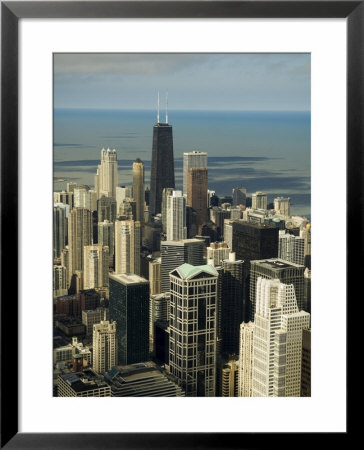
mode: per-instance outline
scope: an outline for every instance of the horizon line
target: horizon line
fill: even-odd
[[[208,109],[198,108],[194,109],[188,108],[175,108],[173,109],[169,109],[169,111],[173,111],[208,112],[307,112],[311,113],[311,109],[223,109]],[[150,111],[155,112],[155,108],[119,108],[87,107],[66,107],[62,106],[60,107],[53,107],[53,110],[65,110],[100,111]]]

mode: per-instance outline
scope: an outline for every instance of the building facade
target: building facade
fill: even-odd
[[[187,198],[188,192],[188,182],[187,182],[189,170],[191,168],[200,168],[207,169],[207,152],[193,151],[191,152],[185,152],[183,155],[183,193]]]
[[[136,222],[133,220],[123,220],[115,222],[115,273],[131,273],[140,274],[140,252],[141,244],[140,239],[141,235],[140,226],[140,222]]]
[[[278,256],[280,259],[288,261],[300,265],[304,265],[305,261],[305,245],[304,238],[287,233],[283,230],[279,230],[279,239]]]
[[[139,221],[142,225],[144,222],[145,198],[144,179],[144,163],[138,157],[133,163],[133,197],[136,203],[136,216],[133,220]]]
[[[208,177],[208,173],[207,168],[189,168],[187,176],[187,205],[191,207],[196,213],[196,222],[197,226],[204,224],[207,220],[207,199]]]
[[[304,266],[292,263],[276,258],[273,258],[265,260],[251,261],[250,280],[250,302],[252,310],[251,320],[254,320],[254,312],[256,309],[257,282],[259,276],[266,279],[278,279],[282,283],[289,284],[293,284],[295,290],[295,294],[299,310],[302,310],[304,306]]]
[[[301,386],[302,330],[310,327],[310,315],[303,311],[299,313],[293,284],[283,284],[278,279],[270,280],[258,276],[256,294],[256,308],[254,325],[253,346],[252,389],[252,397],[267,397],[299,397]]]
[[[75,208],[70,211],[68,219],[68,236],[69,258],[68,264],[69,264],[68,278],[70,283],[72,275],[78,270],[84,271],[84,254],[83,247],[92,244],[92,218],[90,210],[83,208]]]
[[[102,321],[100,323],[93,326],[93,370],[98,373],[103,373],[110,369],[116,365],[117,352],[116,349],[116,322]]]
[[[108,286],[109,253],[109,247],[105,246],[101,244],[92,244],[94,245],[84,246],[84,265],[83,288],[88,289],[100,288]]]
[[[198,239],[184,239],[186,240],[174,241],[161,241],[161,292],[169,292],[170,286],[169,273],[177,267],[185,263],[196,265],[202,265],[204,261],[203,258],[204,249],[205,245],[203,241]]]
[[[187,396],[207,397],[216,396],[216,322],[217,292],[217,273],[214,267],[208,265],[198,266],[193,266],[189,264],[184,264],[171,272],[170,276],[171,290],[170,302],[171,306],[170,315],[170,349],[169,353],[170,371],[176,378]]]
[[[259,191],[257,192],[252,194],[252,208],[255,209],[267,209],[267,195],[264,193]]]
[[[118,364],[124,365],[142,362],[149,360],[149,281],[135,274],[123,274],[113,275],[109,274],[109,312],[110,320],[116,322],[116,333],[118,360]]]
[[[98,243],[109,248],[109,267],[114,267],[115,240],[115,224],[107,220],[98,223]]]
[[[100,198],[103,194],[107,197],[112,197],[116,200],[116,187],[118,183],[118,175],[117,156],[115,148],[112,150],[108,148],[107,150],[103,148],[101,151],[101,163],[98,167],[97,172],[95,178],[95,190],[97,194],[97,198]]]
[[[187,237],[186,210],[186,199],[182,196],[182,192],[174,190],[171,195],[167,196],[166,224],[167,225],[166,229],[167,239],[168,241],[186,239]]]
[[[274,199],[274,210],[279,214],[283,216],[290,216],[290,198],[278,197]]]
[[[239,358],[239,392],[238,397],[252,397],[252,375],[253,353],[253,344],[254,326],[253,322],[244,323],[244,322],[240,325]]]
[[[172,126],[168,124],[166,116],[166,123],[159,123],[159,113],[158,116],[157,123],[153,128],[153,137],[152,158],[150,191],[149,206],[149,210],[152,215],[155,215],[161,212],[162,192],[164,188],[175,188],[173,147]]]

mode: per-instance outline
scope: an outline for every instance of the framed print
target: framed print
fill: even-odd
[[[338,439],[347,436],[346,348],[347,300],[362,267],[351,258],[355,234],[355,248],[361,249],[361,236],[351,231],[353,222],[362,230],[363,36],[364,5],[360,2],[197,1],[29,2],[8,1],[1,4],[2,105],[1,122],[1,232],[1,445],[7,448],[183,448],[220,448],[260,446],[264,440],[285,433],[286,442],[309,438],[309,433],[338,433]],[[155,228],[164,224],[162,198],[153,197],[153,185],[163,178],[153,166],[151,129],[137,142],[137,131],[118,126],[131,118],[115,113],[118,103],[144,105],[147,97],[158,128],[167,128],[173,117],[181,127],[172,129],[179,153],[194,145],[183,138],[192,136],[211,157],[211,181],[221,186],[238,173],[266,175],[259,165],[239,161],[239,151],[225,165],[226,177],[222,179],[222,156],[232,157],[228,144],[238,129],[235,146],[260,147],[248,155],[270,157],[291,188],[301,189],[308,200],[306,211],[298,210],[300,195],[293,196],[292,207],[300,217],[310,214],[310,182],[312,178],[313,269],[312,294],[313,372],[311,397],[303,398],[254,399],[250,398],[158,398],[63,398],[52,395],[52,313],[47,297],[52,290],[52,270],[74,266],[66,291],[61,287],[53,297],[60,343],[69,330],[61,315],[79,293],[96,287],[98,295],[106,285],[96,283],[96,273],[75,264],[70,236],[66,255],[62,244],[55,255],[51,241],[52,219],[48,213],[53,204],[53,191],[57,191],[57,212],[63,215],[63,191],[72,192],[79,208],[91,198],[97,212],[96,235],[92,234],[91,214],[84,257],[91,265],[107,256],[106,272],[115,285],[130,272],[137,273],[137,269],[124,268],[120,253],[110,258],[108,243],[96,254],[101,215],[112,214],[111,200],[118,195],[104,180],[112,178],[113,148],[101,150],[100,135],[107,145],[116,135],[131,152],[118,157],[121,184],[131,183],[124,174],[133,167],[133,196],[137,196],[144,148],[151,147],[144,164],[152,185],[146,209],[144,194],[139,202],[115,184],[123,197],[117,205],[122,239],[137,231],[127,228],[154,214]],[[264,59],[269,56],[271,61],[265,75],[275,87],[261,95],[266,108],[303,109],[288,127],[305,130],[306,145],[285,139],[274,145],[272,138],[286,118],[270,116],[259,142],[248,141],[256,124],[254,115],[220,117],[211,113],[203,119],[190,113],[188,102],[203,110],[198,96],[203,90],[212,110],[216,96],[223,109],[229,95],[251,109],[262,107],[255,90],[246,88],[229,74],[239,72],[242,81],[256,77],[255,63],[265,68]],[[198,166],[184,170],[175,149],[174,159],[177,191],[165,193],[165,202],[190,202],[190,227],[197,226],[192,236],[165,231],[166,242],[211,236],[217,241],[218,229],[198,216],[201,207],[190,192],[200,184],[207,187],[207,169]],[[75,372],[85,374],[72,352],[72,360],[56,365],[63,377],[57,389],[70,394]],[[118,375],[128,376],[114,361],[108,367],[92,365],[100,387]],[[216,269],[209,269],[205,260],[194,296],[213,288]],[[183,79],[186,89],[179,99],[182,108],[194,117],[186,128],[173,103],[177,96],[173,81]],[[247,190],[254,197],[255,211],[250,220],[261,220],[259,210],[269,210],[259,186],[249,185]],[[272,211],[289,206],[288,191],[270,189]],[[195,369],[197,393],[206,392],[210,378]],[[129,76],[122,77],[124,92],[117,87],[116,65],[128,66]],[[178,280],[196,277],[181,266],[167,271]],[[285,162],[295,153],[305,170],[290,173],[293,167]],[[217,208],[231,210],[229,194],[222,190]],[[175,307],[176,326],[168,331],[170,339],[178,341],[179,310]],[[298,77],[305,89],[299,100],[292,85]],[[118,355],[127,364],[142,363],[125,352]],[[169,380],[170,386],[180,374],[177,358]],[[173,67],[173,77],[164,79],[160,67]],[[142,233],[142,244],[153,253],[153,242]],[[107,66],[102,82],[108,89],[98,90],[99,72]],[[233,214],[249,214],[245,200],[238,200],[243,207]],[[292,234],[305,242],[301,230],[292,225]],[[97,116],[96,104],[109,111],[106,116]],[[134,124],[149,121],[135,113]],[[177,388],[188,391],[188,382],[180,381]],[[107,129],[98,129],[96,119],[107,123]],[[103,306],[112,308],[108,290]],[[88,119],[78,113],[85,107],[89,108]],[[173,165],[166,145],[164,159]],[[101,324],[112,325],[105,312]],[[259,279],[261,284],[274,290],[276,286]],[[96,355],[97,341],[88,341]],[[222,135],[217,126],[226,120]],[[87,357],[82,355],[82,367],[87,366]],[[116,349],[125,348],[121,337]],[[202,59],[207,70],[199,72]],[[207,357],[202,349],[197,360]],[[217,61],[224,69],[217,74]],[[206,315],[215,309],[206,305]],[[287,97],[278,89],[283,84]],[[277,227],[263,222],[266,229]],[[241,185],[238,194],[247,194]],[[237,186],[227,184],[229,192]]]

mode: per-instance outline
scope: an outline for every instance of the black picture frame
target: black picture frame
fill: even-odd
[[[55,1],[1,1],[1,319],[1,448],[12,449],[76,449],[195,448],[256,448],[266,446],[271,438],[267,433],[167,433],[106,433],[64,433],[18,433],[18,351],[14,340],[18,334],[18,325],[14,320],[18,315],[17,295],[18,287],[18,124],[18,20],[24,18],[244,18],[346,18],[347,22],[347,234],[347,300],[355,288],[355,280],[361,279],[363,271],[363,262],[354,257],[354,248],[356,256],[362,257],[363,196],[364,96],[364,1],[161,1]],[[297,433],[286,434],[280,445],[287,446],[297,443]],[[349,436],[349,415],[347,415],[348,432],[335,434],[335,439],[338,443]],[[327,443],[327,435],[319,433],[315,435],[315,443]],[[303,434],[300,438],[300,443],[307,444],[312,437]],[[11,345],[5,339],[11,328]]]

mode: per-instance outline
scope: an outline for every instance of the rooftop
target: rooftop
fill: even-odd
[[[150,282],[146,279],[142,277],[132,273],[128,273],[124,274],[109,274],[109,278],[116,281],[121,283],[130,285],[133,284],[148,283]]]
[[[97,389],[103,387],[108,387],[107,383],[93,371],[91,369],[87,369],[82,372],[73,373],[73,372],[60,375],[60,378],[65,382],[76,392],[82,392]]]
[[[189,279],[195,276],[200,273],[204,272],[209,274],[212,276],[217,276],[218,274],[216,270],[213,266],[209,265],[205,265],[195,266],[185,263],[174,270],[177,270],[183,279]]]
[[[257,260],[251,261],[251,264],[257,263],[261,266],[273,269],[277,269],[277,270],[281,269],[292,268],[303,268],[304,266],[278,258],[270,258],[272,259],[261,260]]]
[[[173,240],[167,241],[163,241],[162,240],[161,245],[165,246],[167,245],[182,246],[186,244],[200,242],[198,243],[203,242],[201,239],[191,238],[191,239]]]

